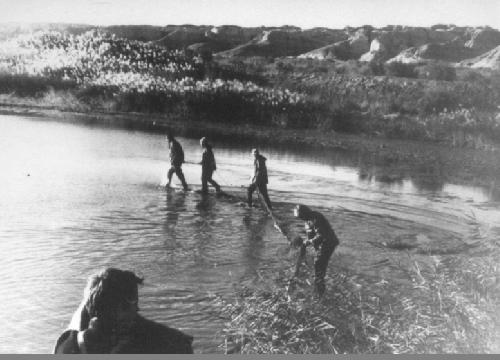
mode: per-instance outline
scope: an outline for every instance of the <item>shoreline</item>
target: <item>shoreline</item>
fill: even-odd
[[[439,164],[441,177],[448,181],[452,180],[476,186],[486,186],[492,189],[497,187],[497,180],[500,176],[500,148],[485,150],[452,147],[441,143],[411,140],[377,138],[364,135],[348,134],[306,129],[283,129],[275,127],[207,122],[192,120],[181,120],[172,118],[166,115],[131,112],[78,112],[61,109],[56,106],[42,106],[31,104],[4,103],[0,104],[0,114],[6,115],[32,117],[68,123],[94,125],[166,134],[167,129],[173,130],[176,135],[191,138],[209,137],[213,139],[252,147],[264,145],[278,147],[294,147],[306,150],[320,151],[326,154],[332,151],[350,152],[358,155],[373,165],[391,168],[396,166],[403,167],[419,167],[426,168],[432,164]]]

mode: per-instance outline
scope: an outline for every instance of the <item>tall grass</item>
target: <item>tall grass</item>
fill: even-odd
[[[317,300],[312,295],[312,269],[307,270],[309,275],[291,279],[291,270],[283,270],[277,274],[261,273],[254,286],[240,287],[233,302],[219,298],[215,301],[227,319],[221,346],[227,353],[280,353],[284,354],[333,353],[391,353],[400,354],[413,353],[486,353],[498,351],[498,337],[500,333],[500,268],[498,264],[499,251],[491,242],[492,236],[487,237],[479,231],[469,238],[470,248],[456,254],[429,255],[429,259],[423,262],[403,248],[394,264],[407,277],[405,282],[388,279],[369,278],[346,269],[336,268],[327,275],[327,291],[323,299]]]
[[[12,94],[21,97],[43,97],[48,91],[55,90],[71,91],[76,89],[77,85],[74,81],[49,78],[40,75],[35,76],[24,74],[12,74],[3,72],[0,72],[0,94]]]
[[[30,37],[21,37],[18,42],[24,53],[0,58],[0,66],[11,73],[0,75],[0,94],[7,94],[21,98],[34,98],[33,103],[78,111],[114,111],[160,113],[179,120],[183,118],[222,123],[243,123],[295,129],[314,129],[324,132],[358,133],[395,138],[440,141],[451,145],[487,148],[500,142],[498,127],[499,121],[500,76],[492,73],[485,75],[455,70],[438,63],[419,66],[392,63],[384,67],[379,64],[361,64],[355,61],[339,62],[308,59],[281,59],[274,61],[262,58],[251,58],[232,62],[198,57],[179,51],[171,51],[152,44],[118,39],[98,31],[93,31],[75,36],[53,32],[39,32]],[[425,79],[405,78],[400,76],[421,77]]]

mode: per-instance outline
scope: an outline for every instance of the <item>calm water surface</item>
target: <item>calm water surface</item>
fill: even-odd
[[[0,353],[50,353],[55,340],[67,325],[81,298],[87,277],[100,268],[110,266],[131,269],[145,278],[145,284],[140,290],[140,309],[145,316],[180,329],[195,336],[195,352],[220,352],[222,321],[218,316],[212,300],[215,295],[232,297],[234,285],[253,280],[257,271],[265,269],[281,269],[292,264],[282,256],[287,241],[274,229],[271,220],[261,208],[249,209],[239,206],[237,201],[164,190],[168,165],[168,152],[164,136],[116,129],[83,126],[9,116],[0,116],[0,280],[1,304]],[[395,264],[405,254],[376,246],[398,239],[413,244],[416,256],[425,262],[434,249],[455,252],[467,251],[469,235],[479,226],[498,236],[499,200],[490,189],[461,186],[442,182],[435,174],[414,179],[410,176],[398,178],[387,177],[378,169],[368,167],[350,154],[327,152],[301,152],[297,149],[261,149],[268,159],[270,196],[279,217],[298,232],[301,225],[291,219],[291,208],[297,201],[320,208],[328,217],[342,241],[332,260],[329,271],[344,267],[366,279],[404,281]],[[214,149],[218,165],[214,179],[235,196],[243,199],[244,193],[240,186],[248,183],[252,170],[250,149],[216,142]],[[199,161],[202,153],[197,140],[180,138],[188,161]],[[199,187],[200,167],[186,163],[184,170],[188,182]]]

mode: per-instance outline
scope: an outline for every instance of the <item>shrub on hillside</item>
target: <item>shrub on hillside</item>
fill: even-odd
[[[376,76],[380,76],[385,74],[385,70],[383,62],[377,61],[373,61],[369,63],[370,70],[371,68],[372,75]]]
[[[0,93],[13,93],[19,96],[23,96],[38,97],[42,96],[51,89],[56,90],[66,90],[73,89],[78,85],[73,81],[47,78],[42,76],[32,76],[24,74],[19,75],[17,74],[0,74]]]
[[[359,105],[350,101],[344,103],[331,106],[326,116],[323,116],[317,125],[321,130],[328,131],[333,130],[337,132],[360,133],[366,130],[365,125],[360,115],[360,111],[361,109]]]
[[[456,80],[457,76],[455,68],[440,62],[435,63],[430,63],[416,68],[417,73],[419,78],[434,80],[452,81]]]
[[[419,109],[421,114],[439,113],[446,110],[456,109],[460,104],[456,94],[448,91],[445,89],[426,89],[423,96],[419,99],[418,103]]]
[[[279,72],[287,74],[292,72],[294,69],[293,65],[292,64],[281,61],[277,61],[279,62],[276,62],[276,68]]]
[[[349,60],[347,61],[343,61],[338,63],[335,67],[335,72],[338,74],[354,75],[360,73],[360,66],[358,61],[354,60]]]
[[[392,62],[390,63],[386,63],[385,66],[385,71],[387,75],[391,76],[402,77],[413,78],[417,78],[418,74],[416,70],[417,65],[415,64],[408,64],[400,62]]]
[[[461,74],[457,75],[458,79],[462,81],[474,83],[483,84],[487,83],[487,79],[484,75],[477,71],[473,69],[460,69],[460,73]]]
[[[370,64],[362,64],[364,65],[360,65],[359,70],[358,68],[359,74],[360,74],[364,76],[373,76],[372,68],[371,68]]]
[[[428,115],[421,119],[427,130],[428,138],[432,140],[446,141],[454,146],[465,146],[478,149],[480,148],[485,149],[489,148],[492,143],[498,143],[500,139],[500,116],[486,112],[481,112],[474,109],[467,109],[460,107],[452,111],[446,110],[440,113]]]
[[[219,79],[224,80],[238,80],[244,82],[252,82],[260,86],[264,86],[268,85],[268,81],[265,77],[258,74],[251,74],[246,72],[239,63],[220,65],[222,64],[212,63],[210,74],[210,78],[213,80]]]

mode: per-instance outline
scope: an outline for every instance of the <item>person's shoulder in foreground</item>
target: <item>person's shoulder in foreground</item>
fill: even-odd
[[[193,353],[192,344],[193,338],[180,331],[144,318],[138,314],[138,286],[143,280],[130,271],[125,271],[113,268],[107,268],[89,278],[82,302],[75,313],[68,329],[59,338],[54,349],[54,353],[95,353],[99,354],[110,353],[141,353],[145,354],[174,353]]]
[[[113,351],[116,353],[132,353],[155,354],[192,354],[193,350],[192,345],[193,337],[184,333],[181,331],[153,321],[145,318],[139,315],[136,320],[136,323],[132,331],[132,341],[119,346]]]

